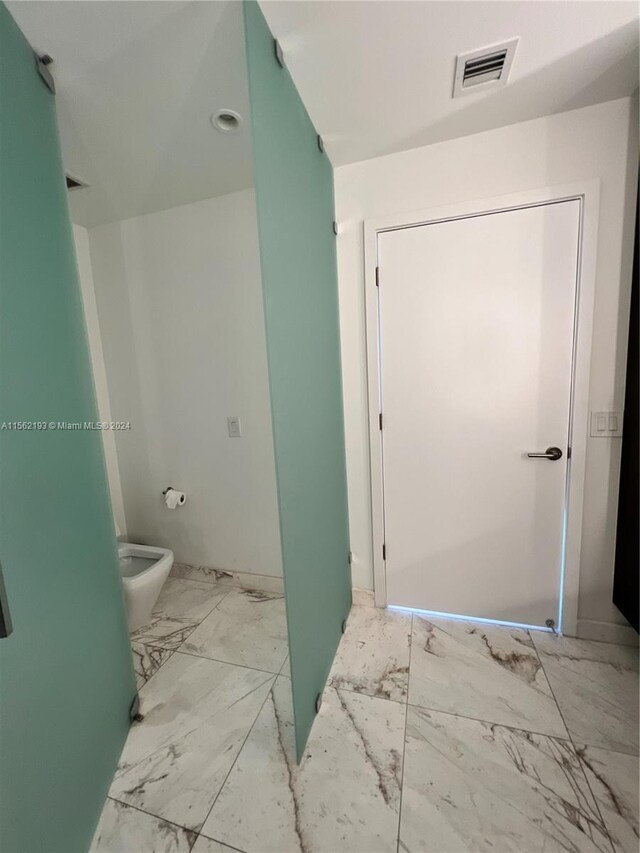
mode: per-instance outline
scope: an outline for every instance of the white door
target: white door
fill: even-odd
[[[562,566],[580,208],[579,200],[570,200],[383,232],[378,237],[381,395],[387,603],[431,611],[542,626],[548,618],[558,622]],[[562,454],[558,460],[527,455],[558,447]]]

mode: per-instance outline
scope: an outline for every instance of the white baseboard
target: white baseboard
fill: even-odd
[[[577,638],[633,646],[637,646],[639,641],[638,633],[629,625],[614,623],[603,622],[585,619],[578,619],[576,634]]]
[[[175,562],[171,572],[172,577],[191,580],[197,580],[216,583],[227,581],[231,584],[246,589],[254,589],[263,592],[284,594],[284,584],[282,576],[273,576],[244,572],[229,572],[205,566],[195,566]]]
[[[264,592],[268,592],[284,594],[284,582],[282,576],[270,576],[251,573],[231,573],[240,587],[247,589],[255,589]]]

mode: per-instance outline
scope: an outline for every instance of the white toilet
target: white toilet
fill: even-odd
[[[174,556],[171,550],[150,546],[122,543],[118,543],[119,562],[130,631],[135,631],[151,621],[152,611],[174,562]]]

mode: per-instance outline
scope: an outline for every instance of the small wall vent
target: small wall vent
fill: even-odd
[[[456,66],[453,91],[454,98],[465,94],[482,91],[492,88],[500,87],[506,84],[518,42],[518,38],[514,38],[506,42],[459,55],[456,59]]]
[[[66,181],[66,186],[68,190],[78,189],[87,187],[88,185],[82,181],[68,174],[65,175]]]

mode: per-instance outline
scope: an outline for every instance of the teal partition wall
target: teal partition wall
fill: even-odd
[[[0,557],[14,632],[0,640],[0,850],[4,853],[86,853],[127,733],[135,684],[118,571],[116,546],[99,431],[61,428],[57,425],[97,421],[93,387],[56,124],[55,99],[37,72],[33,53],[4,5],[0,3],[0,446]]]
[[[273,425],[297,749],[300,759],[314,717],[316,698],[322,692],[351,604],[351,594],[340,355],[332,166],[319,148],[316,132],[287,70],[276,61],[273,38],[257,3],[249,0],[244,5],[257,203]]]

